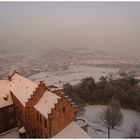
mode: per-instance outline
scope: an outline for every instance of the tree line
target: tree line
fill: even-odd
[[[117,79],[115,79],[104,77],[102,76],[97,83],[92,77],[87,77],[81,80],[78,84],[74,85],[72,85],[68,83],[63,85],[64,90],[65,94],[66,94],[71,97],[74,102],[78,105],[79,109],[83,106],[88,103],[91,104],[99,104],[106,105],[110,102],[112,98],[117,98],[115,99],[119,100],[121,107],[133,109],[137,111],[140,111],[140,85],[139,85],[137,80],[133,77],[125,77]]]

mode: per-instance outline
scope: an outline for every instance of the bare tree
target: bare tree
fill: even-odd
[[[110,131],[111,127],[111,123],[110,119],[111,121],[110,116],[110,111],[108,107],[104,109],[103,109],[101,113],[98,115],[97,114],[98,120],[99,122],[102,126],[107,128],[108,136],[109,139],[110,137]]]
[[[99,123],[103,126],[107,128],[108,136],[109,139],[110,137],[110,129],[114,129],[116,126],[120,126],[122,124],[123,116],[120,110],[120,106],[118,101],[114,99],[113,99],[109,105],[104,109],[103,110],[99,115],[97,115],[98,118],[97,119]]]
[[[131,128],[130,133],[129,131],[129,136],[132,138],[140,138],[140,125],[136,123],[134,123]]]
[[[110,122],[111,120],[111,128],[114,129],[116,127],[121,125],[123,120],[123,116],[121,110],[120,103],[117,99],[113,98],[110,103],[108,107],[109,107],[110,111],[111,118]]]

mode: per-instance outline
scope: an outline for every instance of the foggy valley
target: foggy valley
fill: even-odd
[[[117,73],[121,70],[129,71],[129,72],[134,74],[134,76],[140,76],[139,67],[140,69],[140,59],[136,57],[132,57],[119,55],[113,55],[108,53],[101,50],[95,50],[83,48],[59,48],[57,49],[41,49],[37,51],[31,50],[22,50],[22,49],[18,51],[16,50],[7,50],[1,49],[0,54],[0,67],[1,69],[0,74],[0,78],[2,79],[6,78],[9,74],[15,71],[16,71],[25,76],[28,77],[41,72],[45,72],[58,73],[68,71],[70,67],[74,66],[76,67],[85,66],[88,70],[88,67],[94,69],[94,67],[97,68],[102,69],[106,68],[110,71],[107,74],[112,73],[115,68]],[[110,69],[112,69],[112,72],[109,70]],[[93,76],[91,75],[86,75],[89,76]],[[74,73],[74,69],[72,72]],[[99,75],[102,76],[104,75]]]

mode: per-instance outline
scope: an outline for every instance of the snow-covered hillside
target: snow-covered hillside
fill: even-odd
[[[50,49],[35,51],[36,50],[24,51],[10,50],[4,51],[6,50],[0,50],[0,70],[1,68],[0,75],[0,79],[5,79],[11,71],[15,71],[15,70],[24,76],[28,76],[37,73],[44,71],[46,72],[59,71],[67,70],[69,66],[81,66],[79,65],[92,66],[106,67],[113,68],[111,67],[123,68],[140,68],[140,60],[139,58],[124,56],[118,56],[112,55],[100,50],[93,50],[80,48],[74,49],[68,49],[60,48],[58,49]]]
[[[115,68],[101,68],[97,67],[83,66],[69,66],[68,70],[63,71],[47,72],[43,72],[33,75],[29,77],[28,78],[36,82],[38,82],[42,80],[44,80],[47,85],[49,85],[53,84],[57,86],[62,87],[63,85],[64,84],[69,82],[71,84],[75,84],[77,83],[82,79],[86,77],[92,76],[95,80],[96,81],[98,81],[101,76],[106,76],[110,74],[111,73],[115,74],[117,73],[119,69]]]

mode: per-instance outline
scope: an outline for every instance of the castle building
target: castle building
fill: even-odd
[[[9,83],[11,83],[7,80],[0,80],[0,133],[4,132],[16,126],[15,113],[14,106],[11,95],[10,96]]]
[[[17,126],[23,130],[26,131],[26,137],[31,138],[89,138],[88,134],[75,122],[76,118],[76,105],[66,96],[65,95],[62,90],[53,90],[49,87],[47,87],[45,83],[41,80],[39,84],[37,84],[20,75],[16,72],[9,76],[9,80],[0,80],[0,133],[2,133],[8,130]]]

